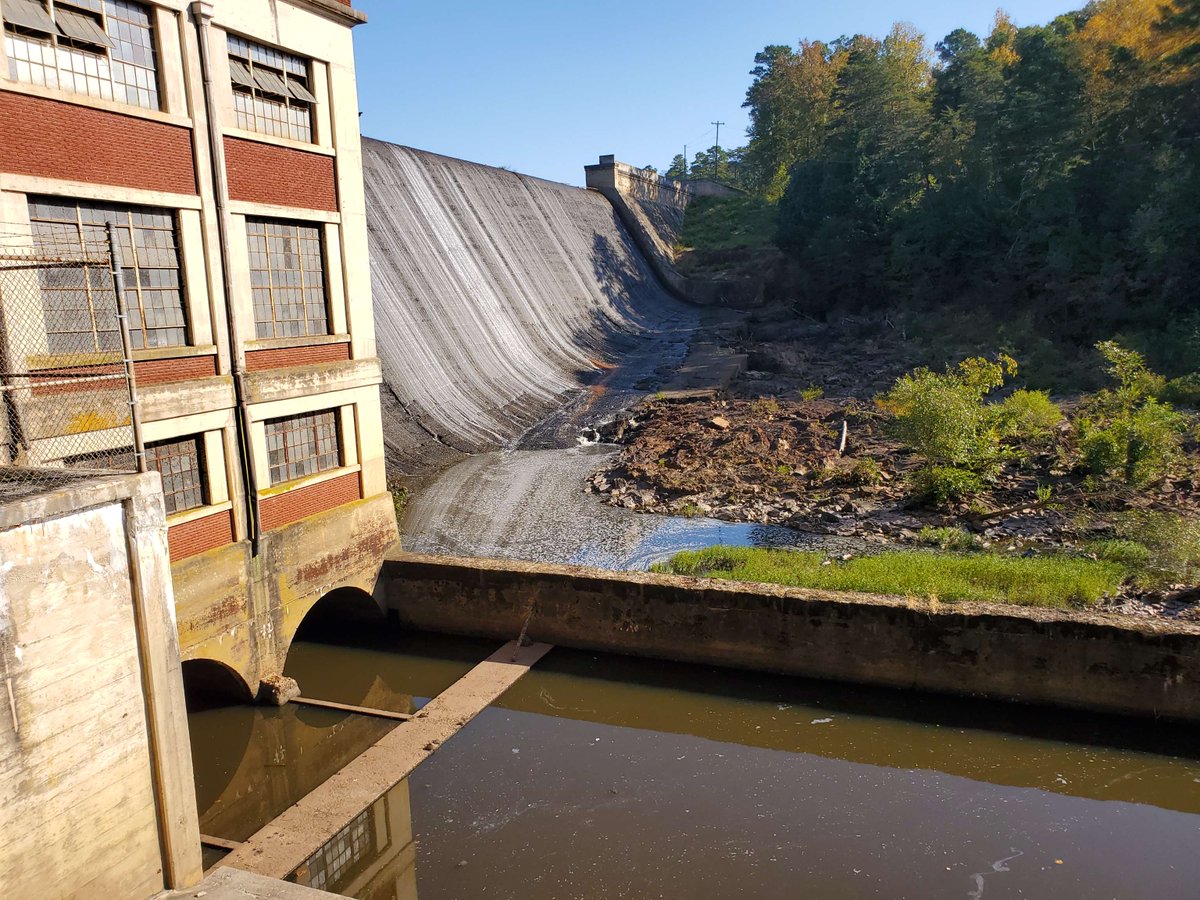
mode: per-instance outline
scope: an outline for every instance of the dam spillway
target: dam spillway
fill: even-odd
[[[390,469],[408,474],[423,472],[467,454],[512,446],[522,434],[629,357],[641,357],[646,366],[663,363],[687,350],[679,336],[695,326],[696,311],[674,299],[656,278],[608,200],[596,192],[379,141],[363,139],[364,171],[378,353],[382,367],[385,441]]]

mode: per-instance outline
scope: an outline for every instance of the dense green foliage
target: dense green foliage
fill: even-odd
[[[652,568],[659,572],[831,590],[867,592],[946,601],[989,601],[1062,608],[1089,604],[1118,591],[1128,571],[1122,563],[1110,560],[1094,560],[1064,556],[1026,558],[989,553],[965,554],[918,552],[890,552],[844,560],[828,560],[820,553],[719,546],[697,551],[686,551]]]
[[[1005,442],[1014,439],[1027,444],[1041,441],[1063,418],[1062,412],[1044,392],[1018,390],[999,402],[989,402],[989,395],[1003,386],[1007,378],[1016,374],[1017,362],[1002,353],[995,362],[979,357],[967,359],[940,374],[922,367],[899,378],[889,392],[876,399],[879,406],[891,414],[894,432],[921,456],[925,464],[915,475],[918,493],[933,502],[942,505],[962,500],[983,490],[985,481],[1012,452]]]
[[[1110,341],[1099,344],[1098,348],[1108,363],[1108,372],[1118,385],[1099,392],[1087,400],[1084,414],[1076,423],[1081,451],[1088,468],[1093,474],[1104,477],[1118,474],[1128,485],[1141,486],[1164,475],[1182,455],[1183,436],[1187,427],[1187,419],[1157,397],[1165,390],[1166,381],[1148,369],[1141,355]]]
[[[686,247],[702,246],[707,250],[724,250],[742,247],[762,248],[773,246],[775,227],[774,209],[760,198],[753,196],[723,200],[712,198],[698,198],[689,207],[680,241]]]
[[[1099,341],[1116,335],[1173,377],[1200,369],[1200,11],[1200,0],[1097,0],[1044,26],[1017,27],[1001,13],[986,38],[957,29],[929,51],[925,36],[899,24],[883,39],[860,35],[825,43],[804,40],[797,48],[772,44],[757,55],[746,100],[752,121],[747,147],[704,165],[778,203],[778,241],[805,273],[796,290],[806,312],[851,308],[902,310],[926,332],[980,331],[1026,361],[1043,386],[1077,387],[1075,374],[1061,372]]]

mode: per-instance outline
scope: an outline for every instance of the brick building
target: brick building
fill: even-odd
[[[396,536],[395,515],[385,482],[364,208],[352,27],[365,19],[342,0],[0,0],[5,39],[0,54],[0,235],[51,252],[114,221],[132,252],[126,260],[132,340],[147,458],[162,476],[183,658],[211,658],[231,668],[253,689],[261,678],[279,671],[296,626],[317,600],[340,588],[371,591],[383,553]],[[33,336],[41,352],[10,364],[56,373],[56,344],[65,338],[94,340],[96,372],[116,363],[95,309],[57,309],[43,285],[43,332]],[[56,465],[66,451],[52,434],[24,447],[27,463]],[[94,437],[116,455],[128,452],[128,432],[105,429],[98,415]]]

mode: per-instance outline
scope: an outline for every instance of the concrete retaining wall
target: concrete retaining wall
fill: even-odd
[[[599,157],[599,164],[585,166],[586,185],[608,199],[659,279],[675,296],[699,305],[749,308],[763,305],[765,282],[760,280],[719,281],[686,277],[675,269],[675,246],[681,238],[686,207],[695,196],[737,196],[742,192],[711,181],[684,182],[619,162],[612,155]]]
[[[90,478],[69,472],[42,472],[47,491],[21,495],[20,472],[0,470],[0,745],[0,895],[7,897],[153,897],[165,888],[188,887],[201,879],[201,854],[170,578],[162,495],[158,474]]]
[[[564,646],[869,684],[1126,714],[1200,721],[1200,627],[1123,617],[984,604],[931,605],[894,598],[815,592],[801,589],[507,561],[395,554],[385,563],[383,575],[389,605],[405,627],[500,639],[516,637],[531,610],[529,638]]]

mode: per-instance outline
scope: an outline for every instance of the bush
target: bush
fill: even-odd
[[[811,385],[806,388],[802,389],[800,393],[803,401],[812,401],[820,399],[824,396],[824,391],[822,387],[815,385]]]
[[[1000,458],[1001,418],[998,407],[985,403],[986,396],[1003,385],[1006,376],[1016,375],[1016,362],[1010,357],[1002,355],[994,362],[978,357],[965,360],[956,368],[940,374],[923,367],[901,377],[887,394],[878,399],[879,405],[894,415],[897,435],[919,453],[930,467],[940,467],[979,473],[992,468]]]
[[[941,466],[931,466],[919,470],[914,477],[914,485],[920,498],[938,505],[947,505],[961,501],[982,492],[984,488],[984,481],[978,474],[965,469]]]
[[[760,396],[750,404],[752,414],[761,419],[765,419],[769,420],[779,413],[780,407],[777,399],[773,396],[768,397],[764,396]]]
[[[859,486],[876,486],[884,480],[883,470],[875,459],[868,457],[861,457],[856,460],[848,476],[848,480],[851,484]]]
[[[1043,440],[1064,418],[1063,412],[1044,391],[1031,391],[1022,389],[1016,391],[1000,404],[1000,413],[1002,428],[1005,435],[1025,440]]]
[[[1123,514],[1117,518],[1117,534],[1123,543],[1141,545],[1147,553],[1141,580],[1150,584],[1194,582],[1200,575],[1200,523],[1176,513],[1156,511],[1136,511]]]
[[[1196,409],[1200,409],[1200,371],[1174,379],[1166,384],[1161,394],[1160,399],[1175,406]]]
[[[946,527],[937,528],[931,527],[923,527],[917,536],[918,542],[944,550],[963,551],[975,549],[978,545],[978,539],[969,532],[962,528]]]
[[[1129,485],[1142,486],[1166,474],[1181,455],[1182,437],[1187,425],[1187,418],[1156,398],[1166,385],[1162,378],[1148,370],[1141,355],[1110,341],[1098,344],[1097,348],[1108,362],[1108,373],[1118,382],[1115,388],[1102,390],[1091,398],[1085,406],[1085,413],[1075,424],[1085,467],[1096,476],[1119,476]]]

